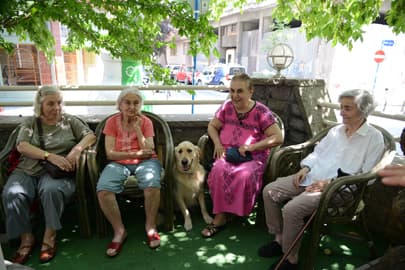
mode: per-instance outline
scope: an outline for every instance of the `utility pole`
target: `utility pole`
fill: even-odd
[[[192,81],[192,85],[195,85],[195,76],[197,65],[197,56],[195,55],[193,55],[193,64]],[[199,12],[199,0],[194,0],[194,16],[195,20],[198,20]],[[192,104],[192,109],[191,114],[194,114],[194,104]],[[195,96],[196,95],[192,94],[192,100],[194,101]]]

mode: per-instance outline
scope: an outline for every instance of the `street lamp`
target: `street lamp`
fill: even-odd
[[[279,79],[284,78],[286,77],[281,75],[281,70],[288,68],[292,63],[294,58],[293,53],[293,51],[290,46],[284,43],[280,43],[276,45],[275,45],[267,55],[267,61],[269,66],[270,66],[278,72],[272,77],[275,79]]]

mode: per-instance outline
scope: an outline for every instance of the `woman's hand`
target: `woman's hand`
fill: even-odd
[[[71,162],[69,159],[62,156],[56,154],[50,153],[49,157],[47,159],[48,161],[57,166],[61,169],[65,171],[74,171],[76,163],[75,162]]]
[[[214,146],[214,150],[213,157],[214,159],[218,159],[221,158],[225,156],[225,149],[222,144],[215,144]]]
[[[246,152],[247,152],[251,151],[249,150],[249,146],[247,145],[244,145],[240,146],[238,150],[240,154],[244,157],[246,157]]]
[[[295,174],[294,178],[294,182],[293,183],[296,188],[298,188],[305,178],[307,174],[309,171],[310,170],[306,167],[303,168]]]
[[[318,181],[313,183],[305,188],[305,191],[310,192],[322,192],[325,188],[330,182],[330,180],[320,180]]]
[[[73,166],[73,168],[75,168],[79,161],[82,150],[83,149],[79,146],[76,146],[72,148],[72,149],[66,157],[66,158]]]
[[[135,129],[139,129],[141,128],[142,120],[141,116],[137,115],[137,117],[136,115],[133,121],[133,124],[135,128]]]
[[[140,158],[144,159],[151,158],[154,152],[152,149],[143,149],[135,152],[130,152],[130,157],[133,158]]]
[[[398,165],[388,165],[383,169],[377,172],[382,177],[382,181],[385,185],[394,186],[400,186],[405,187],[405,165],[401,165],[397,164]]]

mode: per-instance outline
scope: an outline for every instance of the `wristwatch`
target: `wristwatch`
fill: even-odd
[[[50,154],[49,152],[45,151],[44,154],[44,160],[47,160]]]

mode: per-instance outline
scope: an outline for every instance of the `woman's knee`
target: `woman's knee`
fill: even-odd
[[[22,190],[10,188],[6,189],[3,189],[2,195],[2,199],[4,204],[5,205],[10,202],[13,202],[17,200],[25,200],[29,198],[26,193]]]
[[[114,194],[113,193],[109,191],[103,190],[101,190],[97,192],[97,197],[99,201],[103,201],[104,200],[110,196]]]
[[[268,184],[263,188],[262,193],[263,199],[270,199],[269,196],[270,198],[269,192],[271,189],[271,184],[272,183]]]
[[[63,196],[61,195],[65,192],[61,192],[60,187],[59,185],[49,184],[51,185],[41,185],[38,190],[38,193],[40,198],[46,197]],[[65,195],[69,196],[72,194],[67,194]],[[65,193],[67,191],[66,189]]]
[[[152,187],[148,187],[150,188],[145,188],[144,190],[144,194],[145,198],[147,197],[160,196],[160,188]]]
[[[269,200],[275,202],[280,202],[281,200],[281,195],[277,190],[274,185],[274,182],[272,182],[264,187],[262,193],[264,201],[265,200]]]

